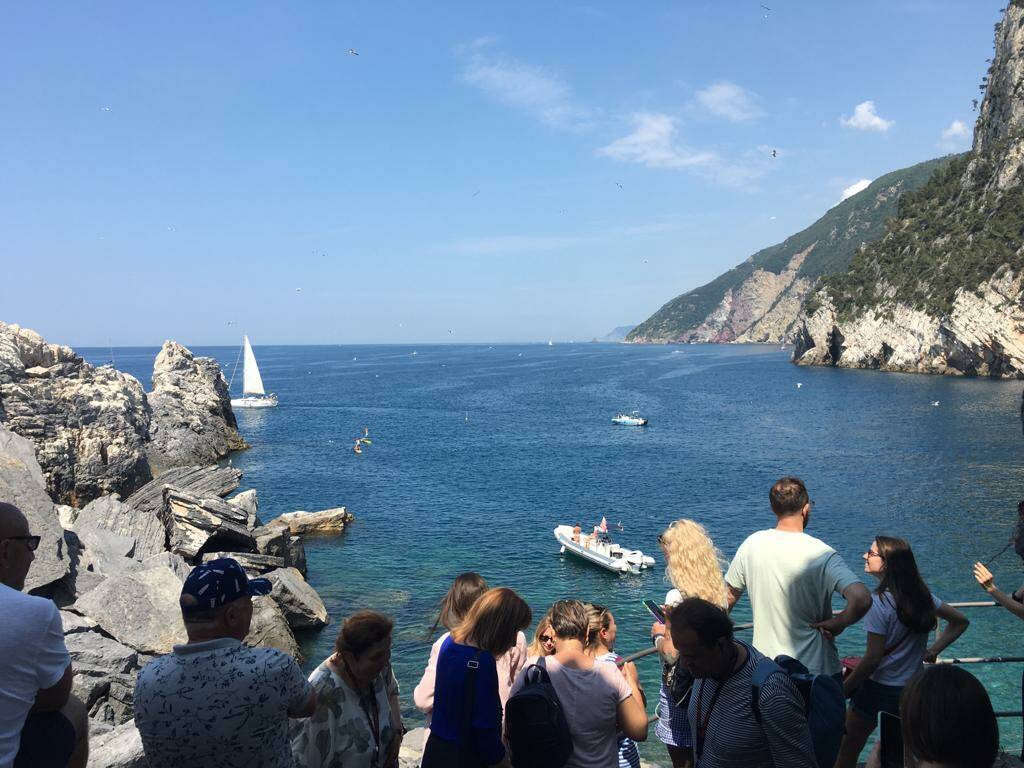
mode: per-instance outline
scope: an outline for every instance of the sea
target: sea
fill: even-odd
[[[690,518],[704,524],[727,559],[749,533],[773,526],[767,491],[779,476],[795,475],[804,479],[814,503],[809,532],[832,545],[857,573],[876,534],[906,537],[933,592],[947,602],[987,600],[972,576],[972,563],[990,558],[1009,541],[1024,488],[1021,382],[797,367],[779,346],[735,345],[647,346],[593,343],[515,345],[255,346],[263,381],[281,400],[276,409],[236,411],[239,429],[252,447],[230,458],[244,473],[241,489],[256,488],[263,522],[289,511],[345,506],[356,518],[340,538],[306,540],[310,581],[323,598],[333,621],[325,629],[299,636],[309,672],[329,655],[343,618],[362,607],[386,612],[396,620],[393,662],[409,727],[422,723],[411,696],[427,660],[437,603],[457,573],[477,570],[493,586],[512,587],[530,604],[536,620],[557,599],[575,598],[610,606],[619,626],[616,650],[625,655],[648,647],[652,619],[640,602],[646,597],[660,602],[668,589],[656,537],[673,519]],[[559,524],[595,525],[606,518],[618,542],[656,557],[656,566],[637,575],[617,575],[560,553],[552,531]],[[1001,608],[969,608],[971,627],[944,656],[979,657],[1024,655],[1023,624]],[[1021,663],[967,666],[987,686],[997,710],[1020,710]],[[92,364],[111,362],[149,387],[156,347],[78,350]],[[1020,561],[1011,548],[990,565],[999,586],[1008,592],[1024,583]],[[242,380],[238,348],[196,347],[193,352],[218,359],[237,396]],[[660,671],[654,656],[637,662],[653,714]],[[866,638],[857,625],[838,637],[839,655],[862,654]],[[1002,718],[1001,741],[1013,753],[1022,743],[1019,718]],[[650,420],[644,429],[612,425],[611,416],[635,408]],[[372,441],[359,456],[351,448],[366,427]],[[652,732],[644,751],[651,757],[665,757]],[[733,613],[738,622],[751,620],[745,597]]]

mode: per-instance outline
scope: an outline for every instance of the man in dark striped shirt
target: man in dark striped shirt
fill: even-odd
[[[788,677],[782,674],[771,675],[760,690],[758,703],[761,716],[759,724],[752,707],[752,676],[755,665],[765,657],[750,645],[734,638],[732,623],[724,610],[705,600],[689,598],[673,608],[668,616],[671,635],[681,662],[694,678],[688,708],[691,731],[694,738],[694,759],[696,768],[817,768],[812,741],[805,714],[803,698]]]

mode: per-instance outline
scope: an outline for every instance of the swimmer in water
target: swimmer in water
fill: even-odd
[[[357,440],[354,445],[353,448],[353,452],[357,454],[361,454],[362,450],[361,445],[359,440]]]

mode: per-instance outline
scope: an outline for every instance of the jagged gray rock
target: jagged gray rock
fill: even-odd
[[[262,526],[258,516],[258,499],[256,489],[249,489],[227,500],[230,503],[244,510],[247,515],[247,527],[251,530]]]
[[[167,486],[164,491],[165,507],[160,516],[168,533],[168,542],[170,550],[187,558],[195,558],[203,549],[215,548],[238,549],[244,551],[255,550],[255,542],[246,524],[248,519],[246,511],[217,498],[200,498],[184,492],[173,486]]]
[[[304,544],[300,536],[289,536],[288,555],[285,559],[287,564],[296,568],[305,578],[307,575],[307,559]]]
[[[231,408],[228,386],[217,362],[211,358],[196,357],[185,347],[175,341],[166,341],[155,361],[152,381],[153,391],[147,396],[151,410],[149,456],[156,472],[171,467],[213,462],[233,451],[248,447],[238,432],[235,417]]]
[[[173,468],[140,488],[124,502],[131,509],[150,513],[159,518],[165,509],[164,488],[170,485],[181,491],[200,498],[224,497],[238,488],[242,475],[239,469],[211,466],[192,466]]]
[[[302,657],[293,633],[281,609],[277,603],[270,595],[253,598],[253,611],[252,624],[249,633],[245,639],[245,643],[252,646],[270,647],[279,649],[292,656],[301,662]]]
[[[74,521],[74,528],[77,532],[80,526],[92,526],[135,539],[136,545],[132,556],[140,562],[152,556],[165,551],[167,534],[163,524],[157,516],[147,509],[135,509],[124,503],[114,494],[98,498],[79,511]]]
[[[145,447],[149,428],[149,412],[142,386],[137,380],[110,367],[94,367],[86,363],[69,348],[47,343],[36,332],[0,322],[0,419],[8,429],[33,441],[49,495],[60,503],[80,506],[97,497],[112,492],[129,492],[151,478]],[[41,367],[48,370],[46,377],[26,371]]]
[[[74,606],[74,610],[94,620],[102,630],[120,642],[144,653],[165,654],[171,651],[174,644],[186,642],[186,637],[178,603],[183,582],[179,575],[159,557],[141,563],[139,568],[109,577],[78,600]]]
[[[92,524],[80,524],[74,532],[84,548],[83,559],[78,565],[80,569],[84,563],[86,569],[103,576],[108,576],[138,567],[140,563],[132,557],[136,547],[135,537],[121,535]]]
[[[314,512],[300,511],[282,514],[268,525],[283,526],[289,528],[292,535],[310,535],[315,536],[340,534],[353,517],[343,506]]]
[[[253,529],[252,534],[256,544],[257,553],[268,556],[281,558],[288,564],[290,533],[286,527],[265,525]]]
[[[88,618],[67,610],[60,611],[62,621],[63,629],[65,635],[82,632],[86,632],[91,630],[97,626],[95,622]]]
[[[268,572],[285,566],[285,560],[281,558],[251,553],[227,551],[205,552],[202,558],[204,562],[220,558],[231,558],[236,560],[249,576],[258,576]]]
[[[54,505],[46,493],[41,467],[36,460],[33,442],[0,426],[0,499],[17,506],[27,517],[31,532],[42,537],[41,543],[35,554],[35,560],[27,576],[25,588],[30,591],[40,589],[65,577],[70,571],[70,558]]]
[[[90,740],[90,765],[99,768],[148,768],[148,762],[145,756],[141,737],[132,719],[115,728]]]
[[[132,649],[95,631],[83,631],[65,635],[65,642],[72,661],[74,670],[73,691],[85,704],[90,711],[100,699],[108,694],[113,674],[126,673],[137,668],[138,654]]]
[[[295,630],[313,629],[325,626],[329,621],[328,612],[322,600],[315,590],[308,584],[299,571],[292,567],[275,569],[265,575],[273,584],[271,595],[280,607],[290,627]]]

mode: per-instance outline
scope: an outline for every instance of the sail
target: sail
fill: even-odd
[[[264,395],[265,392],[262,380],[253,351],[247,336],[244,336],[243,385],[243,395]]]

